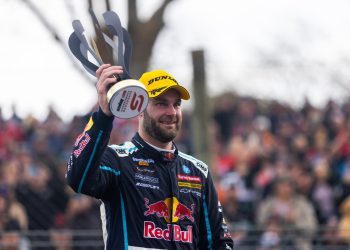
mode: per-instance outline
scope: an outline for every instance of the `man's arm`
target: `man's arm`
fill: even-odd
[[[68,164],[66,178],[68,185],[70,185],[75,192],[79,193],[83,193],[100,199],[106,192],[110,185],[112,185],[113,177],[112,171],[103,171],[108,168],[112,170],[111,166],[116,166],[116,159],[112,153],[112,150],[106,150],[112,126],[113,117],[106,116],[101,110],[98,112],[94,112],[89,122],[86,126],[83,133],[79,135],[74,145]],[[115,173],[118,170],[114,170]]]
[[[226,224],[224,220],[221,206],[219,202],[216,190],[211,177],[209,172],[206,181],[204,194],[202,198],[202,208],[200,230],[202,230],[201,235],[206,236],[202,239],[200,239],[200,249],[233,249],[233,241],[229,232]]]
[[[122,67],[118,66],[112,66],[108,64],[104,64],[95,72],[98,79],[96,86],[98,97],[99,111],[94,113],[85,128],[83,133],[79,135],[75,143],[68,163],[68,167],[66,176],[67,182],[76,192],[85,194],[100,198],[104,196],[108,188],[112,187],[115,175],[119,172],[111,167],[116,165],[117,159],[111,150],[106,150],[112,128],[114,118],[109,110],[107,99],[107,92],[111,85],[117,81],[114,76],[123,73]]]

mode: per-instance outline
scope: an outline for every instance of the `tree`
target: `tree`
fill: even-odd
[[[154,44],[159,34],[165,25],[164,20],[164,13],[167,5],[174,0],[164,0],[157,10],[153,14],[150,19],[144,22],[138,17],[137,4],[137,0],[128,0],[128,31],[133,42],[133,51],[130,69],[131,73],[134,78],[138,78],[142,72],[146,71],[149,65],[150,60]],[[69,59],[73,60],[77,70],[83,72],[80,67],[77,66],[77,61],[72,56],[67,48],[67,41],[65,41],[57,31],[55,27],[51,25],[49,20],[31,0],[22,0],[50,33],[55,41],[59,43],[64,50],[69,55]],[[99,0],[87,0],[87,7],[93,9],[101,9],[101,5],[104,5],[105,10],[111,10],[111,1],[107,0],[103,1]],[[111,51],[107,48],[100,51],[102,58],[108,58],[107,61],[113,61]],[[101,41],[97,40],[96,43],[99,48],[104,48],[100,45]],[[67,9],[71,8],[71,6],[67,4]]]

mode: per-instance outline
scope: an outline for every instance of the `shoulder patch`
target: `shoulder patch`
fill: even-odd
[[[138,151],[138,149],[132,142],[128,141],[122,144],[118,145],[110,145],[109,147],[115,151],[119,157],[124,157],[129,156],[129,155],[134,153],[134,152]]]
[[[185,159],[188,160],[194,164],[194,166],[202,172],[206,178],[207,178],[209,170],[208,166],[203,162],[189,155],[185,154],[181,152],[179,152],[179,156],[180,156]]]

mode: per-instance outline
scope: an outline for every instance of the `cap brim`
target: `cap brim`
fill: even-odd
[[[181,99],[185,100],[189,100],[190,99],[190,95],[186,88],[183,87],[179,85],[172,85],[174,86],[170,86],[164,89],[163,91],[159,92],[155,95],[150,96],[150,98],[154,98],[161,95],[170,89],[174,89],[180,93],[180,95]]]

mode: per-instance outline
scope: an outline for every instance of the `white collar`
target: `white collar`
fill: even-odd
[[[158,147],[151,144],[147,142],[146,143],[155,149],[160,152],[165,152],[174,153],[175,152],[175,148],[173,144],[173,149],[169,150],[168,150],[161,148]]]

